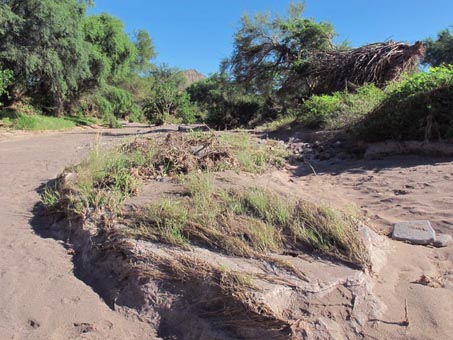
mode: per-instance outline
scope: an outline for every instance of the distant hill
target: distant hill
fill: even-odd
[[[194,69],[190,69],[188,70],[184,70],[183,73],[185,77],[187,82],[187,86],[189,86],[193,83],[195,82],[206,78],[207,77]]]

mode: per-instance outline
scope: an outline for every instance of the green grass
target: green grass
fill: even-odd
[[[22,130],[58,130],[69,129],[75,127],[76,125],[73,121],[67,120],[63,118],[50,117],[38,115],[30,115],[32,116],[24,115],[19,115],[19,117],[14,121],[13,126],[14,128]]]
[[[34,131],[53,130],[61,130],[70,129],[79,126],[84,126],[98,123],[98,120],[94,118],[73,116],[55,117],[46,116],[35,113],[30,114],[22,113],[7,109],[5,109],[0,112],[0,125],[13,129]]]

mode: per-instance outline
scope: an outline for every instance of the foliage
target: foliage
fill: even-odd
[[[131,64],[137,57],[137,51],[135,46],[124,31],[124,25],[122,21],[107,14],[102,14],[85,17],[83,24],[83,29],[85,36],[85,40],[90,43],[90,67],[93,81],[100,83],[107,80],[118,80],[125,76],[129,73]]]
[[[13,72],[9,70],[2,70],[0,67],[0,97],[5,94],[8,95],[7,90],[8,86],[9,87],[13,80]],[[0,103],[0,107],[2,105],[1,101]]]
[[[0,8],[0,64],[14,72],[15,78],[11,95],[15,96],[24,91],[29,95],[34,97],[42,105],[45,110],[59,115],[63,114],[64,105],[71,92],[77,88],[79,83],[90,76],[89,61],[87,47],[81,27],[85,11],[85,5],[81,2],[70,0],[26,0],[20,1],[4,0]]]
[[[146,73],[152,70],[153,65],[151,64],[150,60],[154,58],[156,54],[155,54],[153,42],[148,32],[144,30],[138,30],[134,35],[134,42],[137,52],[137,56],[136,61],[133,62],[133,69],[138,73]]]
[[[143,108],[146,118],[152,123],[160,125],[164,123],[170,117],[177,118],[186,123],[192,123],[195,119],[195,112],[190,102],[189,95],[183,89],[185,83],[185,79],[182,73],[177,70],[165,66],[157,67],[151,72],[152,81],[150,94]]]
[[[385,101],[365,118],[358,126],[359,137],[371,141],[376,141],[388,139],[405,140],[415,139],[413,140],[451,139],[453,135],[453,65],[431,68],[426,72],[416,74],[409,77],[400,83],[390,87],[390,92]]]
[[[229,80],[225,74],[215,74],[210,77],[192,84],[187,90],[190,96],[191,101],[197,105],[198,109],[207,113],[206,122],[211,126],[215,128],[222,129],[248,126],[265,118],[271,116],[273,112],[265,110],[263,97],[254,95],[247,94],[243,88]]]
[[[311,63],[315,52],[333,49],[332,39],[335,35],[332,25],[324,22],[317,23],[312,19],[300,17],[305,7],[301,4],[291,5],[288,18],[283,18],[278,16],[272,17],[268,15],[259,14],[252,18],[247,15],[242,17],[240,30],[235,35],[233,56],[226,62],[225,66],[231,69],[236,81],[244,86],[253,93],[259,93],[266,97],[275,96],[281,100],[293,102],[307,93],[307,84],[297,76],[298,72],[308,67]]]
[[[426,54],[425,58],[424,63],[433,66],[437,66],[444,65],[453,64],[453,34],[452,28],[448,28],[439,32],[436,40],[429,38],[424,41],[426,48]]]
[[[298,113],[300,121],[309,127],[322,127],[330,129],[343,127],[354,123],[379,105],[385,99],[385,92],[374,85],[370,84],[358,88],[355,92],[341,91],[343,92],[336,92],[330,95],[315,95],[306,100]]]

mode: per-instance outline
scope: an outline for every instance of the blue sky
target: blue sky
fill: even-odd
[[[139,29],[146,29],[153,39],[158,56],[157,63],[164,63],[184,69],[194,68],[206,75],[217,71],[220,61],[231,54],[234,34],[238,27],[241,15],[245,12],[252,14],[258,12],[276,12],[284,14],[289,4],[295,1],[263,0],[190,0],[96,0],[96,6],[89,12],[94,13],[107,12],[125,21],[127,33]],[[306,0],[305,17],[313,17],[317,21],[327,21],[333,24],[339,36],[337,40],[348,40],[356,47],[367,43],[388,40],[412,42],[430,36],[435,36],[438,31],[453,24],[453,0],[340,0]]]

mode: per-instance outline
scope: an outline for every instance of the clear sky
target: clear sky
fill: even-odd
[[[146,29],[153,39],[158,56],[157,63],[164,63],[184,69],[194,68],[206,75],[217,71],[220,61],[231,54],[234,34],[239,26],[240,17],[245,12],[252,14],[258,12],[275,12],[284,14],[289,4],[295,1],[269,0],[105,0],[96,0],[96,6],[89,12],[94,13],[107,12],[125,21],[127,33],[139,29]],[[438,31],[453,25],[453,0],[307,0],[304,16],[313,18],[317,21],[327,21],[333,24],[338,34],[338,41],[349,40],[354,47],[373,42],[390,40],[413,42],[431,36],[435,36]]]

